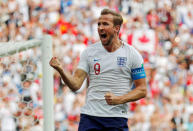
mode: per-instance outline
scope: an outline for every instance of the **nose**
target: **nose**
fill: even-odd
[[[103,30],[104,28],[104,26],[102,25],[98,25],[98,30]]]

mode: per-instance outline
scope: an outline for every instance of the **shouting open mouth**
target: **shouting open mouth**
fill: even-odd
[[[107,34],[105,33],[101,33],[100,36],[101,41],[103,42],[107,41]]]

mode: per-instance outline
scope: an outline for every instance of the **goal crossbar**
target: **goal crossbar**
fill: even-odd
[[[43,85],[42,91],[43,97],[43,104],[44,122],[44,128],[43,126],[44,131],[54,131],[54,104],[53,81],[53,71],[51,67],[49,66],[49,62],[52,56],[52,39],[50,35],[44,35],[41,39],[37,39],[21,42],[0,42],[0,58],[3,57],[15,54],[28,49],[40,46],[41,47],[42,57],[42,63],[43,79],[42,77]]]
[[[0,45],[0,58],[3,57],[15,54],[15,53],[19,52],[32,48],[36,47],[41,45],[42,41],[43,40],[28,40],[30,41],[18,42],[6,42],[8,43],[4,42],[1,42]]]

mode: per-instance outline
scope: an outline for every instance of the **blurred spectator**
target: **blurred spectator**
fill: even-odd
[[[190,114],[189,119],[187,123],[184,124],[186,125],[184,125],[186,130],[189,131],[193,130],[193,114]]]

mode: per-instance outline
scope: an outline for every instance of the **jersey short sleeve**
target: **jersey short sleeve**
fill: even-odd
[[[131,72],[131,76],[133,80],[141,79],[146,77],[145,71],[143,65],[144,61],[143,63],[143,59],[141,55],[137,50],[133,48],[134,49],[132,55],[132,63]]]
[[[87,51],[85,50],[81,53],[80,58],[80,60],[77,68],[80,69],[84,70],[88,75],[89,71],[88,58]]]

